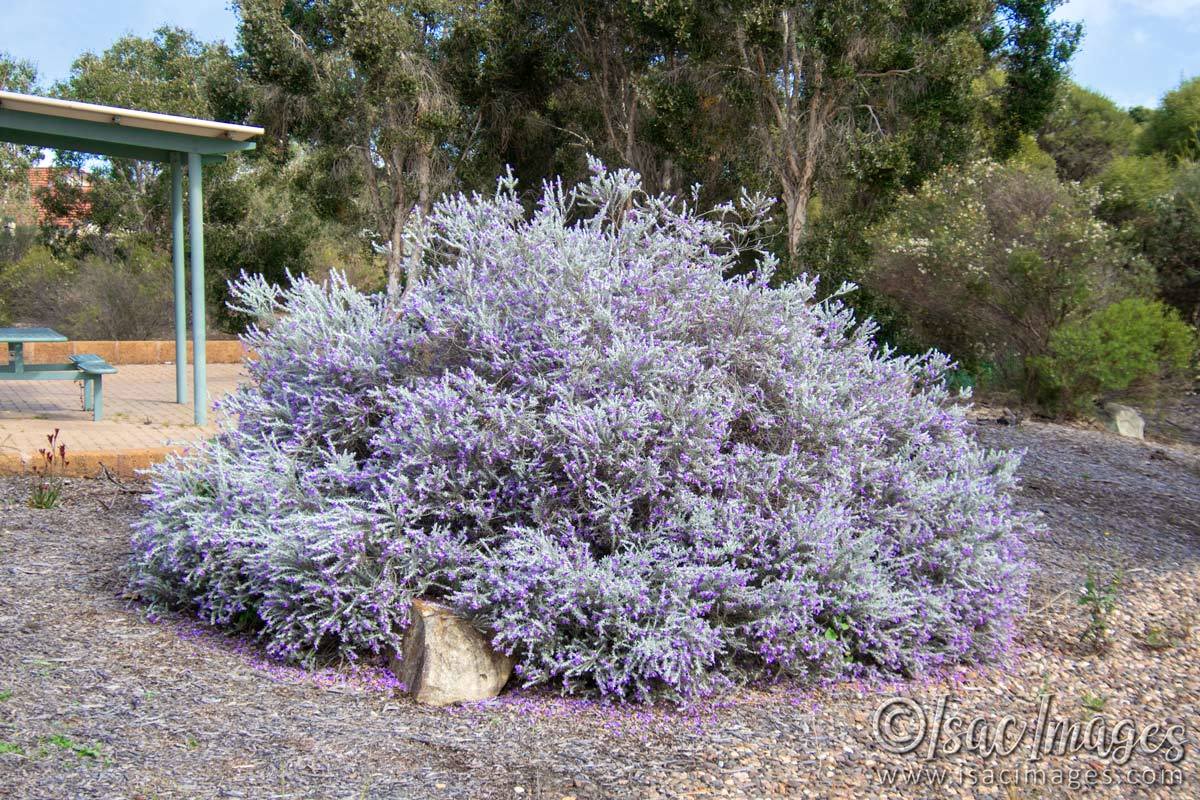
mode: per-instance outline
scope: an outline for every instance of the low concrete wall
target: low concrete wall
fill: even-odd
[[[66,361],[70,355],[87,354],[96,355],[115,365],[130,364],[156,364],[173,363],[175,359],[175,342],[170,340],[124,341],[95,341],[81,340],[58,343],[29,343],[24,346],[25,362],[30,363],[50,363]],[[207,363],[240,363],[246,353],[240,342],[235,340],[221,340],[206,342]],[[7,363],[7,348],[0,345],[0,363]],[[189,364],[192,360],[192,343],[187,342],[187,358]]]
[[[125,479],[137,479],[142,477],[138,472],[166,459],[169,455],[184,452],[186,447],[170,447],[144,448],[116,451],[68,451],[68,467],[61,472],[56,469],[54,474],[69,477],[95,478],[101,476],[105,467],[115,475]],[[38,453],[17,453],[0,451],[0,475],[34,475],[33,468],[42,466],[42,459]]]

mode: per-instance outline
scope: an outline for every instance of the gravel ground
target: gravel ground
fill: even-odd
[[[121,595],[128,523],[137,510],[135,498],[102,481],[72,481],[62,508],[42,512],[26,507],[26,482],[0,478],[0,798],[524,798],[827,797],[1064,797],[1082,794],[1071,780],[1100,782],[1087,797],[1200,797],[1200,653],[1200,448],[1126,441],[1103,432],[1035,423],[1015,427],[980,421],[977,432],[990,446],[1027,449],[1020,502],[1044,513],[1050,534],[1032,545],[1040,567],[1011,662],[903,683],[750,689],[691,710],[609,708],[530,692],[507,693],[492,703],[446,710],[422,708],[393,692],[386,673],[374,671],[305,673],[265,662],[254,646],[180,619],[149,621]],[[894,697],[922,707],[933,732],[939,699],[945,698],[942,731],[980,715],[995,729],[1006,714],[1014,718],[1009,743],[1048,701],[1047,717],[1113,727],[1127,717],[1148,743],[1127,761],[1087,751],[1029,761],[1027,737],[1012,755],[946,753],[950,738],[929,758],[929,734],[912,753],[892,754],[873,735],[875,711]],[[1109,646],[1100,653],[1079,643],[1088,618],[1076,598],[1090,568],[1104,581],[1121,571]],[[1163,740],[1172,725],[1184,726],[1183,760],[1172,764]],[[889,729],[897,742],[916,732],[912,718]],[[899,786],[887,786],[892,766],[907,768]],[[1136,786],[1123,783],[1135,767],[1134,779],[1173,785]]]

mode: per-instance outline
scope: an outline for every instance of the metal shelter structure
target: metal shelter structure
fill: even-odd
[[[183,171],[186,164],[188,179],[188,238],[191,244],[190,261],[193,363],[193,395],[195,424],[204,425],[207,419],[206,364],[206,330],[203,219],[203,164],[223,161],[230,153],[254,149],[253,138],[265,133],[261,128],[0,91],[0,141],[46,148],[77,151],[118,158],[127,158],[170,164],[172,180],[172,211],[177,403],[186,403],[186,297]]]

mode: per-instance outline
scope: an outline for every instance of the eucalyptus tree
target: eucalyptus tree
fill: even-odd
[[[236,65],[224,44],[203,42],[184,29],[162,26],[149,37],[122,36],[101,53],[86,52],[76,58],[66,79],[52,86],[52,93],[65,99],[199,118],[227,117],[224,91],[237,84]],[[81,153],[58,151],[57,162],[60,166],[89,170],[86,221],[103,235],[89,239],[90,246],[105,249],[108,234],[150,234],[161,240],[166,232],[168,201],[163,165],[139,160],[96,157]],[[63,211],[82,208],[82,185],[63,174],[45,199],[46,206]],[[219,180],[215,172],[228,172],[227,168],[212,171],[214,187]]]
[[[637,170],[647,190],[685,193],[695,184],[701,184],[705,201],[719,202],[736,195],[742,185],[765,189],[754,170],[753,142],[747,135],[743,91],[731,79],[720,56],[729,33],[725,18],[702,0],[506,0],[495,5],[494,34],[477,71],[466,72],[459,94],[477,112],[482,123],[474,167],[480,183],[491,183],[496,171],[509,164],[526,185],[536,187],[542,179],[561,176],[570,183],[587,177],[587,156],[598,156],[605,164]]]
[[[13,215],[10,210],[17,204],[24,204],[28,198],[28,183],[25,173],[38,157],[38,149],[14,144],[0,142],[0,224]],[[27,93],[33,91],[37,85],[37,72],[35,66],[27,61],[16,59],[0,50],[0,90]]]
[[[256,113],[277,141],[297,140],[307,143],[324,174],[312,184],[324,195],[324,207],[347,224],[360,226],[386,256],[387,292],[395,299],[412,280],[418,255],[403,240],[411,215],[427,213],[438,194],[453,185],[456,169],[473,147],[477,126],[464,111],[447,77],[459,57],[479,61],[479,54],[464,54],[457,48],[462,39],[478,40],[477,32],[485,30],[491,6],[484,2],[390,2],[386,0],[237,0],[241,21],[239,35],[250,76],[258,85]]]
[[[832,181],[855,157],[867,153],[884,167],[873,176],[859,159],[856,178],[888,181],[888,172],[904,183],[915,183],[948,160],[963,156],[971,143],[972,107],[978,103],[976,83],[997,64],[1006,72],[999,104],[1001,137],[1035,127],[1048,110],[1078,29],[1046,21],[1057,0],[954,0],[934,4],[917,0],[844,0],[805,4],[775,0],[749,0],[732,6],[730,63],[753,94],[750,131],[759,144],[765,167],[772,174],[785,209],[787,254],[796,257],[808,229],[810,204],[822,181]]]
[[[639,0],[612,3],[595,0],[577,0],[553,4],[571,69],[570,81],[561,88],[554,100],[567,115],[571,138],[580,147],[639,173],[649,190],[680,191],[697,181],[711,186],[721,181],[742,138],[733,123],[736,100],[717,55],[726,31],[722,18],[702,2]]]

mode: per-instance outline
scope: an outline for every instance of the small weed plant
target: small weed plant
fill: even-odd
[[[52,434],[47,435],[48,446],[38,450],[40,462],[33,467],[34,481],[30,494],[29,503],[31,507],[41,509],[50,509],[58,506],[63,495],[65,469],[69,466],[66,445],[60,441],[60,429],[56,428]]]
[[[78,756],[89,759],[100,759],[101,753],[97,746],[78,743],[67,736],[62,734],[55,734],[44,739],[45,743],[66,751]]]
[[[1087,711],[1098,714],[1103,712],[1107,704],[1107,698],[1099,694],[1089,692],[1085,692],[1081,699],[1081,704]]]
[[[1149,624],[1144,629],[1143,643],[1149,650],[1164,650],[1172,648],[1175,645],[1169,632],[1164,626]]]
[[[1110,630],[1109,619],[1119,597],[1122,575],[1118,572],[1106,580],[1101,578],[1097,570],[1090,568],[1080,594],[1079,604],[1083,606],[1087,615],[1087,624],[1081,635],[1081,642],[1099,652],[1108,647],[1110,640]]]

